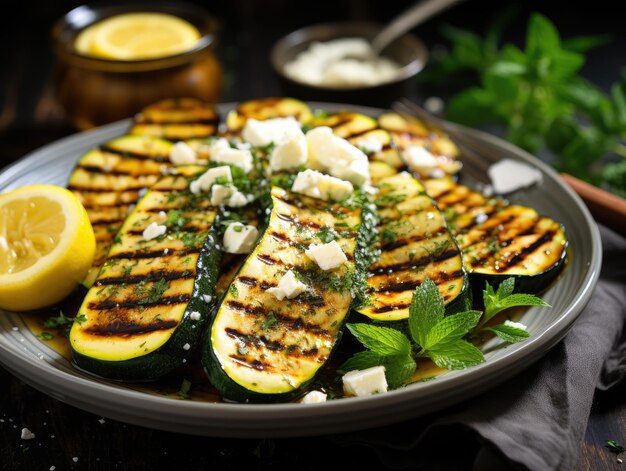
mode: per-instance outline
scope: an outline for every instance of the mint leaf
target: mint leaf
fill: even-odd
[[[426,339],[427,335],[434,326],[444,318],[444,302],[435,283],[428,277],[415,289],[409,310],[409,326],[411,335],[414,341],[419,345],[423,347],[426,343]]]
[[[389,387],[393,389],[400,387],[416,372],[416,362],[409,356],[402,356],[398,355],[396,356],[387,356],[382,358],[382,362],[381,364],[385,366],[385,375]]]
[[[337,371],[340,375],[353,370],[361,370],[380,365],[382,364],[382,356],[372,351],[366,350],[367,351],[357,352],[351,357],[337,368]]]
[[[530,17],[527,31],[526,42],[526,52],[529,56],[540,57],[545,55],[550,56],[561,49],[561,43],[559,34],[554,24],[543,15],[535,12]]]
[[[424,350],[429,350],[441,343],[446,343],[459,340],[477,325],[481,317],[482,312],[472,310],[451,315],[446,317],[435,325],[427,334],[425,342],[422,346]]]
[[[354,336],[368,349],[380,355],[409,355],[411,352],[411,346],[409,340],[404,334],[397,330],[392,328],[376,326],[362,323],[358,324],[347,324],[347,327]]]
[[[520,342],[525,340],[529,337],[529,333],[524,329],[504,324],[500,324],[485,329],[493,332],[500,338],[507,342],[511,343],[515,343]]]
[[[533,306],[552,307],[539,297],[529,294],[525,294],[519,293],[513,294],[514,284],[514,278],[510,277],[500,283],[498,289],[495,293],[492,287],[487,282],[483,294],[483,299],[485,308],[483,320],[482,319],[481,324],[485,323],[498,313],[506,309],[517,306]]]
[[[435,364],[441,368],[453,370],[463,369],[483,363],[485,360],[481,351],[472,344],[464,340],[457,340],[449,343],[440,343],[430,350],[427,351],[428,356],[432,359]]]

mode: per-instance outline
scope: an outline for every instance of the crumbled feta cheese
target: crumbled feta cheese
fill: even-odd
[[[167,226],[157,224],[156,222],[152,222],[145,228],[142,235],[145,240],[151,240],[165,234],[167,230]]]
[[[164,211],[159,211],[158,216],[163,219],[167,218],[167,213]]]
[[[410,168],[422,172],[431,172],[437,165],[437,158],[423,146],[408,146],[402,154],[406,162]]]
[[[343,375],[342,379],[343,383],[343,390],[346,395],[359,396],[365,396],[388,391],[388,386],[385,375],[385,366],[376,366],[367,369],[350,371]]]
[[[302,133],[300,124],[294,117],[286,117],[284,118],[275,118],[264,120],[248,119],[242,131],[242,138],[246,141],[254,146],[266,146],[272,143],[277,144],[281,142],[288,136],[296,135]]]
[[[268,288],[267,292],[274,295],[279,300],[283,300],[284,298],[291,299],[296,297],[307,290],[307,286],[296,278],[296,277],[292,270],[288,270],[279,281],[276,287]]]
[[[35,434],[32,432],[27,428],[22,428],[21,433],[21,439],[26,440],[30,440],[35,438]]]
[[[221,166],[208,169],[208,170],[195,180],[190,183],[190,191],[195,194],[208,191],[215,182],[216,180],[221,179],[232,182],[232,174],[229,166]]]
[[[276,144],[269,157],[270,167],[272,171],[276,171],[298,167],[306,163],[308,159],[308,145],[304,133],[299,129],[297,134],[287,135]]]
[[[309,130],[306,135],[309,151],[309,157],[308,162],[310,167],[328,173],[333,176],[349,181],[355,185],[360,186],[370,181],[369,162],[365,153],[345,139],[335,135],[330,127],[322,126]]]
[[[212,298],[212,296],[208,295],[202,295],[202,297],[205,303],[207,303],[211,302]]]
[[[187,343],[183,345],[183,349],[186,351],[190,350],[191,347],[189,343]]]
[[[235,222],[228,225],[223,236],[223,246],[226,253],[243,254],[249,253],[252,251],[258,235],[258,231],[256,227],[249,225],[245,225],[239,222]]]
[[[229,147],[228,149],[224,149],[214,155],[211,155],[211,160],[216,162],[229,164],[237,166],[243,169],[247,173],[251,171],[253,167],[253,158],[251,152],[247,150],[234,149]]]
[[[190,317],[191,320],[197,321],[201,319],[201,315],[200,312],[196,311],[192,311],[194,312],[191,312],[189,317]]]
[[[214,184],[211,189],[211,204],[214,206],[226,205],[229,201],[231,196],[236,190],[235,186],[229,185]]]
[[[504,323],[505,326],[507,326],[527,331],[527,326],[521,323],[508,320],[507,319]]]
[[[323,270],[330,270],[338,267],[348,260],[340,245],[334,240],[325,244],[311,244],[305,252],[306,256],[312,260]]]
[[[13,326],[12,329],[14,331],[19,331],[19,328],[17,326]]]
[[[230,197],[226,205],[232,207],[242,207],[249,203],[250,201],[248,197],[243,193],[238,191],[235,191]]]
[[[175,144],[171,148],[169,157],[172,164],[177,165],[187,165],[191,164],[196,163],[197,159],[197,155],[193,148],[191,148],[186,142],[180,141]]]
[[[78,457],[73,457],[72,459],[75,463],[78,462]]]
[[[350,195],[354,190],[353,186],[350,182],[342,180],[338,178],[323,174],[315,170],[308,169],[298,174],[292,185],[292,191],[323,200],[332,200],[339,201],[344,199]]]
[[[527,164],[511,159],[505,158],[495,163],[488,168],[487,172],[490,178],[493,189],[497,194],[505,194],[510,193],[519,189],[525,188],[542,181],[542,175],[539,170]]]
[[[101,424],[104,424],[105,423],[105,419],[102,418],[97,421]]]
[[[376,153],[381,152],[383,148],[383,144],[381,140],[371,136],[358,141],[358,147],[362,149],[365,153]]]
[[[314,390],[309,392],[302,398],[300,402],[303,403],[321,403],[326,402],[327,398],[327,394],[326,394],[320,391]]]
[[[56,470],[56,466],[52,465],[51,467],[50,465],[49,471],[54,471]]]
[[[231,147],[227,139],[223,138],[218,139],[214,140],[205,148],[208,152],[210,160],[215,161],[215,158],[222,152],[231,149]]]

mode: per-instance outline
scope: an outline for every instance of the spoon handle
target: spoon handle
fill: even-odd
[[[386,46],[399,36],[433,16],[456,3],[458,3],[463,0],[423,0],[411,7],[397,17],[387,26],[373,39],[372,44],[373,52],[378,55]]]

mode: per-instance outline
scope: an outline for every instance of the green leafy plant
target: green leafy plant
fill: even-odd
[[[337,369],[340,374],[353,370],[359,370],[381,365],[385,367],[385,375],[390,388],[399,388],[415,373],[417,366],[415,359],[425,357],[430,358],[440,368],[455,370],[475,366],[485,361],[484,355],[470,340],[481,331],[490,331],[506,342],[512,343],[522,341],[528,338],[528,333],[521,324],[507,322],[497,325],[487,325],[488,321],[501,311],[516,306],[550,306],[535,295],[513,293],[515,278],[509,278],[500,284],[496,291],[487,283],[483,292],[485,311],[470,310],[451,315],[445,316],[444,302],[436,285],[429,277],[415,290],[409,311],[409,330],[410,338],[404,333],[396,329],[372,324],[360,323],[347,323],[347,328],[366,349],[355,354]]]
[[[582,36],[562,40],[555,25],[547,18],[539,13],[534,13],[529,17],[524,48],[511,43],[500,44],[501,32],[507,19],[500,17],[483,37],[469,31],[448,26],[442,31],[452,45],[450,52],[439,56],[430,72],[425,75],[425,82],[457,77],[465,71],[475,72],[478,83],[461,91],[451,99],[447,112],[447,119],[472,126],[491,124],[505,125],[508,140],[531,152],[548,151],[555,156],[553,164],[559,171],[568,173],[626,197],[626,146],[621,142],[626,136],[626,77],[614,84],[608,93],[583,78],[580,72],[586,60],[585,52],[608,41],[607,36]]]

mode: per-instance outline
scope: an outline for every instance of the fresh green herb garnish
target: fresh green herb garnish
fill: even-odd
[[[237,286],[233,283],[229,286],[229,292],[234,298],[238,298],[239,294]]]
[[[332,241],[336,239],[338,235],[335,230],[329,227],[325,226],[323,226],[316,235],[323,243],[327,243]]]
[[[485,361],[484,355],[474,344],[467,340],[476,329],[480,329],[479,321],[491,318],[497,313],[508,307],[524,305],[547,306],[542,300],[531,295],[512,294],[515,278],[510,278],[501,284],[496,293],[490,285],[484,292],[486,309],[484,313],[476,310],[470,310],[446,316],[443,298],[440,294],[437,286],[429,277],[415,290],[409,310],[408,324],[410,337],[396,329],[368,324],[347,324],[348,329],[366,349],[355,354],[338,368],[339,373],[381,365],[385,366],[387,380],[391,388],[397,388],[404,384],[416,371],[416,358],[425,357],[430,358],[439,368],[452,369],[463,369],[477,365]],[[489,328],[502,339],[508,342],[518,342],[528,337],[526,330],[507,323]]]
[[[135,286],[135,292],[139,294],[143,294],[147,295],[142,298],[136,300],[137,305],[141,305],[150,304],[158,301],[164,293],[169,287],[169,282],[164,279],[160,279],[160,280],[151,285],[149,289],[145,289],[145,282],[143,281],[139,283]]]
[[[499,18],[483,38],[468,30],[449,27],[442,32],[452,43],[451,52],[436,59],[425,80],[440,84],[442,79],[467,70],[477,73],[478,85],[463,90],[451,99],[446,118],[472,126],[497,123],[506,126],[506,139],[533,153],[549,149],[554,155],[556,168],[626,197],[626,147],[622,141],[626,133],[626,75],[613,85],[608,93],[583,78],[580,72],[586,60],[585,52],[607,42],[607,36],[586,36],[562,39],[555,25],[547,17],[534,12],[529,18],[524,48],[511,43],[500,44],[501,33],[507,21],[515,20],[513,15]]]
[[[51,333],[46,331],[42,331],[41,333],[37,335],[37,339],[38,338],[42,340],[47,341],[54,339],[56,337]]]
[[[63,311],[59,311],[59,315],[57,316],[47,318],[43,323],[43,326],[48,329],[58,329],[63,337],[68,337],[73,323],[74,322],[81,324],[87,320],[86,315],[79,313],[75,318],[64,315]],[[43,335],[48,338],[40,337],[45,340],[49,340],[54,337],[51,333],[43,331],[41,335]]]
[[[191,383],[188,379],[183,379],[179,390],[177,394],[181,399],[186,400],[190,399],[189,390],[190,392],[191,387]]]
[[[605,445],[606,448],[610,451],[615,454],[619,454],[623,453],[626,449],[621,445],[614,440],[608,440]]]
[[[167,212],[166,226],[174,228],[179,229],[183,227],[188,221],[183,215],[183,213],[181,210],[173,209]]]
[[[263,330],[267,330],[272,328],[273,327],[277,324],[278,324],[278,320],[274,312],[270,311],[267,315],[267,319],[265,320],[261,323],[261,327]]]

